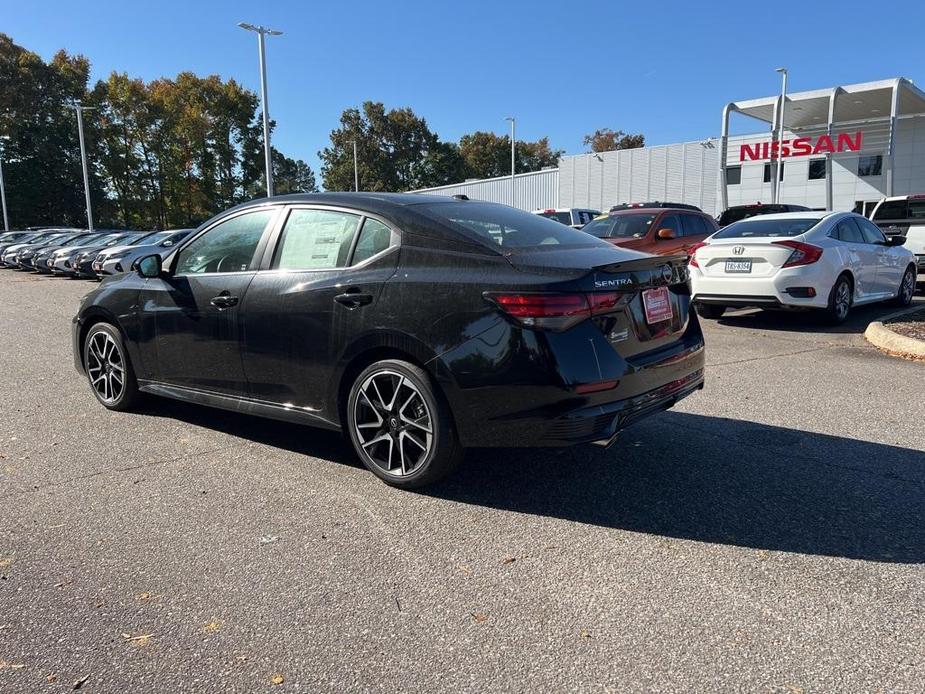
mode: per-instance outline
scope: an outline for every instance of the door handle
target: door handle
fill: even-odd
[[[226,292],[223,293],[211,299],[210,303],[214,306],[220,309],[228,308],[237,305],[239,298],[235,296],[231,296]]]
[[[374,300],[371,294],[361,292],[358,288],[348,288],[344,293],[335,296],[333,300],[351,309],[356,308],[370,304]]]

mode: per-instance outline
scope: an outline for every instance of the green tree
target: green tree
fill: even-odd
[[[597,129],[594,133],[585,136],[583,139],[583,144],[590,148],[589,152],[602,152],[643,147],[645,143],[645,138],[643,134],[628,134],[621,130],[614,130],[607,128]]]
[[[499,136],[493,133],[478,131],[464,136],[460,139],[459,150],[465,164],[467,178],[492,178],[511,174],[511,140],[509,136]],[[517,141],[515,147],[515,173],[523,173],[540,170],[545,167],[556,166],[564,150],[553,150],[549,145],[548,138],[544,137],[534,142]]]
[[[302,160],[296,160],[286,157],[273,147],[272,154],[274,181],[274,194],[307,193],[318,192],[314,171]]]
[[[425,120],[419,117],[409,108],[386,110],[383,104],[378,102],[364,102],[362,109],[347,109],[342,113],[339,127],[331,132],[331,145],[318,153],[322,161],[321,173],[326,190],[352,190],[354,186],[353,142],[356,141],[360,189],[370,191],[402,191],[439,185],[448,182],[447,177],[457,175],[463,168],[457,149],[441,141],[428,127]]]

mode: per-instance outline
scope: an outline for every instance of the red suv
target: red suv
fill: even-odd
[[[715,220],[695,206],[676,203],[651,202],[626,204],[613,207],[608,214],[597,217],[581,230],[619,246],[658,255],[674,254],[682,251],[689,252],[692,247],[703,241],[719,228]]]

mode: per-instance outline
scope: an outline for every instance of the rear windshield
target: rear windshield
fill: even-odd
[[[712,238],[737,238],[760,237],[791,237],[803,234],[818,224],[822,220],[818,218],[801,218],[769,219],[757,217],[732,224],[715,233]]]
[[[465,237],[493,247],[509,248],[574,247],[596,247],[609,245],[580,231],[538,215],[497,204],[474,202],[457,202],[416,205],[415,210],[458,231]]]
[[[554,211],[550,212],[545,212],[539,213],[539,216],[556,221],[567,225],[571,225],[571,216],[569,212],[557,212]]]
[[[925,200],[921,199],[914,200],[902,200],[886,201],[881,204],[874,215],[874,221],[889,220],[908,220],[921,219],[925,218]]]
[[[581,230],[599,238],[643,238],[647,233],[658,214],[621,214],[602,219],[597,219],[584,226]]]

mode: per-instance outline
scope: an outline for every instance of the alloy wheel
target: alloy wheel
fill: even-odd
[[[849,283],[843,279],[839,284],[836,290],[835,303],[835,307],[836,313],[839,319],[844,319],[847,315],[850,308],[851,299]]]
[[[396,476],[406,476],[417,470],[427,459],[433,444],[434,421],[430,409],[418,386],[406,376],[395,371],[383,370],[370,374],[361,385],[354,403],[354,430],[364,455],[375,465],[385,473]]]
[[[904,276],[902,286],[900,292],[901,300],[903,304],[907,304],[911,303],[915,287],[915,279],[913,274],[911,271],[907,271]]]
[[[125,387],[125,364],[120,348],[111,335],[104,331],[98,331],[90,337],[87,349],[87,373],[92,386],[101,400],[107,404],[114,404],[121,396]]]

